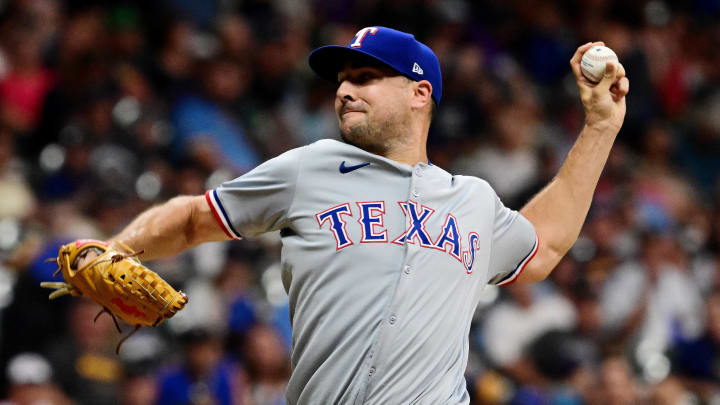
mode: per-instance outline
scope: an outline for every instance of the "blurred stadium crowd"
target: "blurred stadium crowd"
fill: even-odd
[[[467,380],[474,404],[546,405],[720,404],[720,56],[720,0],[659,1],[419,0],[254,0],[101,2],[41,0],[0,1],[0,404],[215,404],[272,405],[284,403],[284,387],[289,375],[290,326],[286,297],[280,279],[278,234],[241,242],[209,244],[149,265],[190,295],[189,307],[161,327],[143,330],[124,345],[119,357],[112,352],[119,336],[107,316],[91,322],[99,307],[87,300],[67,297],[50,303],[38,282],[50,279],[55,266],[42,261],[55,255],[60,244],[79,238],[109,238],[141,210],[179,194],[199,194],[292,147],[338,135],[332,104],[334,86],[315,79],[306,62],[309,50],[326,43],[346,43],[361,26],[383,25],[412,32],[438,53],[444,74],[444,98],[430,135],[430,160],[452,172],[486,178],[510,207],[518,208],[554,175],[583,124],[583,113],[567,61],[579,44],[602,39],[620,56],[631,82],[626,120],[601,181],[586,225],[575,247],[546,282],[486,289],[473,326]]]

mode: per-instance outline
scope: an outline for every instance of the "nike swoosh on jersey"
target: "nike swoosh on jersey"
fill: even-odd
[[[347,166],[345,165],[345,161],[344,161],[340,163],[339,169],[340,173],[345,174],[361,168],[370,165],[370,163],[368,162],[355,165],[351,166]]]

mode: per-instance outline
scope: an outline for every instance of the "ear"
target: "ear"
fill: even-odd
[[[428,80],[424,80],[414,83],[413,89],[413,93],[411,96],[411,108],[414,109],[420,110],[424,108],[428,105],[432,103],[432,86]]]

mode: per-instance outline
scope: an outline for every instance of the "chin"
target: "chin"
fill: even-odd
[[[372,153],[385,156],[386,148],[384,144],[370,134],[370,132],[367,127],[358,126],[347,128],[341,128],[340,134],[342,139],[344,142],[362,149]]]
[[[359,146],[357,137],[354,136],[351,131],[346,130],[342,128],[341,127],[340,132],[340,133],[342,140],[346,143],[356,146],[361,147]]]
[[[348,113],[344,115],[340,120],[341,127],[351,130],[355,127],[367,125],[366,124],[364,117],[359,114]]]
[[[367,127],[361,123],[348,123],[347,121],[340,124],[340,130],[344,138],[354,140],[359,140],[366,137],[367,132]]]

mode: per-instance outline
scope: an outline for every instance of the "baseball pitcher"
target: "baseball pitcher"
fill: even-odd
[[[450,174],[428,161],[426,147],[430,122],[443,97],[440,65],[433,51],[409,34],[378,26],[361,29],[347,46],[324,46],[310,53],[309,65],[320,77],[337,83],[335,109],[343,142],[324,140],[286,152],[202,196],[180,196],[143,213],[112,240],[140,252],[142,260],[172,255],[203,242],[252,237],[268,231],[281,230],[283,282],[289,297],[293,333],[291,358],[292,374],[287,391],[288,404],[468,404],[469,400],[464,377],[469,349],[468,334],[479,295],[485,286],[543,280],[575,242],[590,206],[593,192],[625,114],[625,99],[629,86],[622,64],[608,63],[603,79],[595,85],[581,75],[580,58],[595,42],[579,47],[570,62],[585,111],[585,126],[555,178],[518,212],[506,208],[488,183],[478,178]]]

